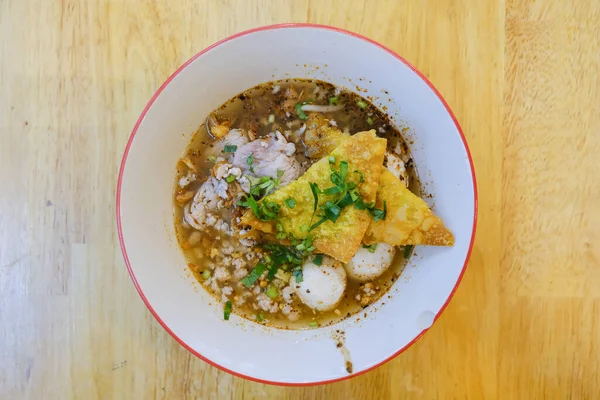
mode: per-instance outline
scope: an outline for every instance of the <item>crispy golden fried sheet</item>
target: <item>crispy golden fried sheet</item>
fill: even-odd
[[[281,205],[277,223],[281,224],[282,231],[298,239],[303,239],[313,234],[313,244],[317,252],[325,254],[343,262],[348,262],[353,257],[361,243],[372,218],[366,210],[359,210],[351,206],[344,208],[336,222],[326,221],[308,233],[308,228],[319,220],[320,208],[314,209],[314,198],[309,183],[315,182],[322,190],[333,186],[330,180],[331,170],[329,157],[325,157],[315,163],[297,180],[267,196],[262,201],[274,202]],[[339,169],[340,161],[348,161],[348,182],[354,182],[365,203],[375,202],[379,179],[383,169],[382,165],[387,139],[378,138],[373,130],[355,134],[333,150],[329,155],[335,158],[334,168]],[[251,209],[242,216],[242,222],[264,232],[275,233],[275,221],[261,221],[256,218]],[[332,197],[320,194],[318,205],[319,207]],[[297,202],[293,208],[287,207],[285,199],[293,199]],[[365,182],[359,183],[360,175],[355,170],[361,172]]]
[[[382,173],[379,184],[376,207],[381,209],[385,199],[387,207],[387,215],[386,220],[372,221],[363,240],[365,244],[379,243],[383,242],[392,245],[428,245],[451,246],[455,243],[453,234],[446,228],[440,218],[434,215],[425,201],[411,192],[402,182],[386,169]]]
[[[408,190],[404,184],[384,167],[379,185],[376,204],[377,208],[382,209],[384,199],[387,205],[387,218],[383,221],[372,221],[363,241],[367,244],[382,242],[392,245],[437,245],[450,246],[454,244],[454,238],[452,234],[444,225],[440,218],[434,215],[423,200]],[[319,115],[310,113],[305,134],[305,143],[309,148],[309,158],[314,154],[320,156],[326,154],[341,142],[350,137],[334,127],[330,126],[329,121]]]

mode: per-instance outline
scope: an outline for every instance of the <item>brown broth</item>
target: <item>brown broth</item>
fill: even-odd
[[[342,110],[325,114],[327,118],[335,120],[341,130],[353,133],[376,128],[378,135],[388,139],[388,150],[394,149],[398,144],[404,152],[406,168],[410,181],[410,190],[420,195],[421,185],[411,160],[408,148],[401,134],[390,121],[386,114],[378,109],[366,99],[352,92],[337,89],[329,83],[313,80],[288,79],[280,81],[270,82],[252,88],[229,100],[213,113],[217,121],[230,121],[230,129],[241,129],[252,132],[251,137],[262,138],[276,130],[293,132],[288,136],[296,146],[296,158],[306,168],[315,160],[308,160],[304,155],[304,145],[299,136],[292,134],[305,122],[300,120],[294,106],[299,102],[310,102],[314,104],[327,104],[328,98],[335,97],[345,106]],[[302,304],[297,297],[293,297],[292,307],[301,313],[299,320],[291,321],[281,312],[270,313],[256,308],[256,301],[250,300],[238,305],[235,299],[246,296],[250,299],[259,296],[246,294],[251,290],[239,284],[231,284],[232,292],[228,297],[233,303],[232,312],[254,321],[263,317],[262,323],[284,329],[304,329],[317,324],[321,326],[336,323],[359,312],[373,303],[387,292],[401,273],[406,263],[404,248],[398,248],[392,266],[381,276],[370,282],[377,292],[364,302],[364,284],[348,279],[345,294],[335,310],[324,312],[316,312]],[[211,227],[199,233],[184,223],[183,207],[175,200],[174,222],[179,243],[197,280],[218,300],[224,300],[221,294],[216,294],[207,282],[211,282],[216,269],[243,258],[249,272],[260,257],[260,245],[249,250],[217,230]],[[193,136],[183,155],[193,164],[198,179],[183,189],[178,184],[179,180],[188,174],[189,167],[182,163],[178,163],[174,197],[183,196],[189,192],[196,192],[205,179],[210,176],[214,162],[211,158],[222,154],[217,141],[210,135],[204,123]],[[233,202],[222,215],[224,220],[235,218]],[[297,96],[291,102],[288,95],[290,86],[296,90]],[[227,256],[222,252],[228,248],[228,242],[234,250]],[[257,257],[248,259],[249,252],[257,252]],[[205,271],[211,271],[211,277],[207,280]],[[359,107],[360,102],[366,103],[367,107]],[[359,293],[362,301],[355,299]],[[220,286],[229,285],[229,280]],[[278,307],[282,311],[283,302]],[[236,272],[231,266],[232,275]],[[216,255],[217,250],[223,254]],[[262,294],[265,288],[260,288]]]

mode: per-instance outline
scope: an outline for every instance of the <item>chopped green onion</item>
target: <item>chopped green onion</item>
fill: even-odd
[[[329,104],[333,105],[337,105],[339,100],[339,98],[335,96],[334,96],[330,98],[329,97],[328,103],[329,101]]]
[[[318,184],[313,182],[310,182],[309,185],[314,198],[314,206],[313,213],[317,211],[316,210],[318,205],[318,194],[322,192],[318,186]]]
[[[266,295],[270,298],[273,299],[277,298],[278,294],[279,294],[278,291],[277,287],[271,284],[272,285],[269,285],[266,291]]]
[[[202,276],[204,280],[208,280],[211,276],[211,274],[210,270],[204,270],[202,274]]]
[[[360,183],[363,183],[364,181],[364,176],[361,171],[357,170],[354,170],[354,173],[357,173],[359,176]]]
[[[296,201],[294,198],[288,198],[285,200],[285,204],[291,209],[293,209],[295,206],[297,202]]]
[[[260,322],[262,322],[264,319],[264,315],[261,311],[257,316],[257,320]]]
[[[274,279],[280,266],[281,265],[279,265],[274,264],[270,266],[269,272],[267,276],[268,280],[271,281]]]
[[[285,172],[284,170],[278,169],[277,170],[277,178],[281,178]]]
[[[383,210],[375,209],[371,211],[372,214],[374,218],[375,223],[376,222],[380,220],[386,220],[387,208],[386,200],[384,200],[384,206]]]
[[[355,103],[357,104],[359,108],[363,109],[367,108],[368,104],[364,101],[363,100],[359,100]]]
[[[284,232],[278,232],[276,235],[276,239],[281,240],[286,239],[288,235]]]
[[[311,231],[318,227],[319,226],[323,223],[327,221],[329,219],[326,217],[322,217],[321,219],[314,224],[309,228],[309,231]]]
[[[236,176],[234,175],[230,175],[226,177],[226,182],[230,183],[236,180]]]
[[[297,267],[299,268],[295,268],[292,272],[292,275],[297,283],[301,283],[303,280],[303,272],[301,267]]]
[[[341,214],[341,209],[336,205],[329,201],[327,201],[325,205],[321,207],[324,211],[325,216],[330,220],[335,223]]]
[[[304,232],[308,231],[308,226],[306,224],[302,224],[300,227],[300,229],[303,233]]]
[[[404,247],[404,257],[405,259],[409,259],[411,255],[412,251],[414,247],[414,245],[409,245]]]
[[[368,117],[366,121],[367,121],[368,125],[373,125],[374,122],[372,118],[370,117]]]
[[[328,195],[330,195],[340,193],[341,189],[342,190],[339,186],[336,186],[328,188],[323,191],[323,194]]]
[[[318,254],[318,255],[314,257],[313,262],[315,265],[320,266],[322,265],[323,257],[323,255],[322,254]]]
[[[227,153],[232,153],[236,151],[237,149],[237,145],[225,145],[224,148],[224,152]]]
[[[347,176],[348,164],[348,162],[344,160],[340,162],[340,175],[341,175],[343,180],[345,180]]]
[[[295,107],[299,118],[303,120],[307,120],[308,118],[308,117],[304,111],[302,109],[302,103],[297,103]]]
[[[336,160],[334,156],[329,156],[329,162],[331,163],[335,163]]]
[[[247,158],[247,160],[246,161],[249,167],[249,171],[252,173],[254,173],[253,162],[253,154],[251,153]]]
[[[374,253],[375,252],[377,247],[377,243],[373,243],[375,244],[367,245],[363,245],[363,248],[367,248],[370,253]]]
[[[216,156],[212,155],[207,157],[208,161],[213,162],[215,162],[217,158]]]
[[[318,322],[315,321],[311,321],[309,324],[310,327],[314,328],[318,327]]]
[[[260,277],[268,267],[265,264],[261,263],[257,263],[256,265],[250,273],[245,277],[241,280],[242,284],[248,288],[250,288]]]
[[[353,203],[352,196],[350,193],[347,193],[338,201],[337,206],[341,209],[342,209],[352,204]]]
[[[275,116],[274,114],[270,114],[268,118],[268,122],[270,123],[274,123],[275,121]]]
[[[232,305],[231,301],[227,301],[224,308],[224,320],[229,320],[230,315],[232,310]]]

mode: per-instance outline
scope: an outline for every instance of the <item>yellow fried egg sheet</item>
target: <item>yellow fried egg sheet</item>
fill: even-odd
[[[382,209],[384,199],[387,207],[387,215],[385,220],[372,221],[363,240],[364,244],[385,243],[392,245],[429,245],[450,246],[454,244],[454,238],[452,234],[444,225],[440,218],[434,215],[425,201],[413,193],[396,177],[386,169],[381,174],[377,196],[376,207]]]
[[[384,199],[387,205],[387,218],[383,221],[372,221],[364,239],[365,244],[383,242],[392,245],[437,245],[450,246],[454,244],[454,237],[439,218],[433,214],[426,203],[419,197],[408,190],[404,184],[390,172],[384,168],[379,185],[376,204],[377,208],[382,209]],[[343,133],[338,129],[330,125],[328,120],[318,114],[309,114],[305,136],[305,143],[309,148],[308,156],[313,158],[312,153],[321,156],[327,153],[351,136]]]
[[[308,228],[319,221],[320,207],[333,197],[322,194],[318,195],[318,206],[315,214],[315,200],[309,183],[315,183],[323,190],[333,186],[330,179],[332,166],[338,170],[340,161],[348,161],[347,181],[357,183],[357,189],[365,203],[375,202],[379,179],[383,169],[383,159],[386,146],[386,139],[378,138],[374,130],[358,133],[345,140],[327,156],[316,162],[297,180],[265,197],[262,201],[274,202],[282,206],[277,221],[280,226],[281,231],[298,239],[303,239],[310,235],[314,236],[312,243],[318,253],[326,254],[342,262],[348,262],[353,257],[360,245],[372,218],[366,210],[359,210],[351,206],[345,207],[336,222],[326,221],[309,232]],[[261,221],[256,218],[252,210],[248,210],[242,217],[242,223],[262,231],[272,233],[276,232],[275,221]],[[293,208],[287,207],[285,199],[294,199],[296,203]],[[353,172],[360,171],[365,181],[360,183],[360,174]],[[336,160],[330,164],[330,157]]]

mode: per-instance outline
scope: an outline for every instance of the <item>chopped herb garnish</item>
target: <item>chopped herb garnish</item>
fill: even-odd
[[[309,324],[309,326],[313,328],[318,327],[318,322],[314,321],[311,321]]]
[[[267,287],[266,294],[269,298],[273,299],[277,298],[277,297],[279,293],[277,287],[272,284]]]
[[[246,161],[249,167],[249,171],[252,173],[254,173],[253,162],[253,154],[251,153],[247,158],[247,160]]]
[[[330,98],[329,97],[328,103],[329,101],[329,104],[333,105],[337,105],[339,101],[339,98],[335,96],[334,96]]]
[[[288,235],[284,232],[278,232],[276,235],[276,239],[281,240],[286,239]]]
[[[364,181],[364,176],[361,171],[357,170],[354,170],[354,174],[355,173],[359,175],[359,179],[360,183],[363,183]]]
[[[262,322],[264,319],[264,315],[261,311],[257,316],[257,320],[260,322]]]
[[[322,192],[317,183],[311,182],[310,181],[309,185],[314,198],[314,206],[313,213],[316,212],[316,211],[318,204],[318,195]]]
[[[339,188],[341,187],[336,186],[328,188],[323,191],[323,194],[327,195],[331,195],[335,194],[340,193],[341,189]]]
[[[245,277],[241,280],[242,284],[248,288],[252,287],[252,286],[260,277],[268,267],[265,264],[261,263],[257,263],[256,265],[250,273]]]
[[[321,219],[314,224],[310,226],[309,231],[311,231],[315,229],[316,227],[320,226],[320,225],[328,220],[327,217],[322,217]]]
[[[366,121],[367,121],[368,125],[373,125],[374,122],[372,118],[370,117],[368,117]]]
[[[363,100],[359,100],[355,103],[357,104],[359,108],[365,110],[363,109],[367,108],[368,104],[364,101]]]
[[[300,251],[306,251],[310,252],[314,250],[314,248],[312,245],[313,235],[309,235],[305,238],[304,238],[300,244],[296,245],[296,249]]]
[[[269,274],[268,272],[267,278],[270,282],[271,281],[274,279],[277,272],[280,266],[281,265],[272,264],[269,269]]]
[[[334,156],[329,156],[329,163],[335,163],[336,160]]]
[[[224,311],[224,320],[229,320],[232,309],[232,305],[231,301],[227,301],[225,304]]]
[[[320,266],[322,265],[323,257],[323,255],[321,254],[319,254],[314,257],[313,262],[315,265]]]
[[[295,206],[297,202],[294,198],[288,198],[285,200],[285,204],[291,209],[293,209]]]
[[[330,220],[335,223],[341,214],[341,209],[330,201],[327,201],[324,206],[320,206],[324,211],[324,215]]]
[[[373,216],[374,217],[374,221],[376,222],[380,220],[386,220],[387,208],[386,200],[384,200],[384,206],[383,210],[376,209],[370,210],[369,210]]]
[[[303,120],[307,120],[308,118],[308,117],[302,108],[303,103],[297,103],[295,107],[299,118]]]
[[[245,196],[244,201],[237,202],[239,206],[248,207],[252,209],[256,217],[262,221],[272,221],[276,219],[279,213],[281,206],[274,202],[265,200],[260,203],[257,202],[253,195],[253,192],[251,188],[250,194]]]
[[[303,233],[304,232],[308,231],[308,226],[306,224],[302,224],[300,227],[300,229]]]
[[[281,178],[285,172],[284,170],[278,169],[277,170],[277,178]]]
[[[292,271],[292,275],[294,278],[296,283],[301,283],[303,280],[303,274],[302,269],[301,267],[297,267]]]
[[[217,158],[216,156],[212,155],[207,157],[208,161],[213,162],[215,162]]]
[[[202,276],[204,280],[208,280],[211,276],[211,274],[210,270],[204,270],[202,274]]]
[[[236,176],[234,175],[230,175],[226,177],[226,182],[230,183],[236,180]]]
[[[224,152],[227,153],[232,153],[236,151],[237,149],[237,145],[225,145],[224,148]]]
[[[370,253],[374,253],[376,251],[377,245],[375,242],[374,244],[368,245],[363,245],[363,248],[367,248]]]
[[[413,245],[408,245],[404,247],[404,257],[405,259],[409,259],[411,255],[412,251],[414,247]]]
[[[342,209],[352,204],[354,201],[351,194],[350,193],[346,193],[346,195],[338,201],[337,206],[341,209]]]

